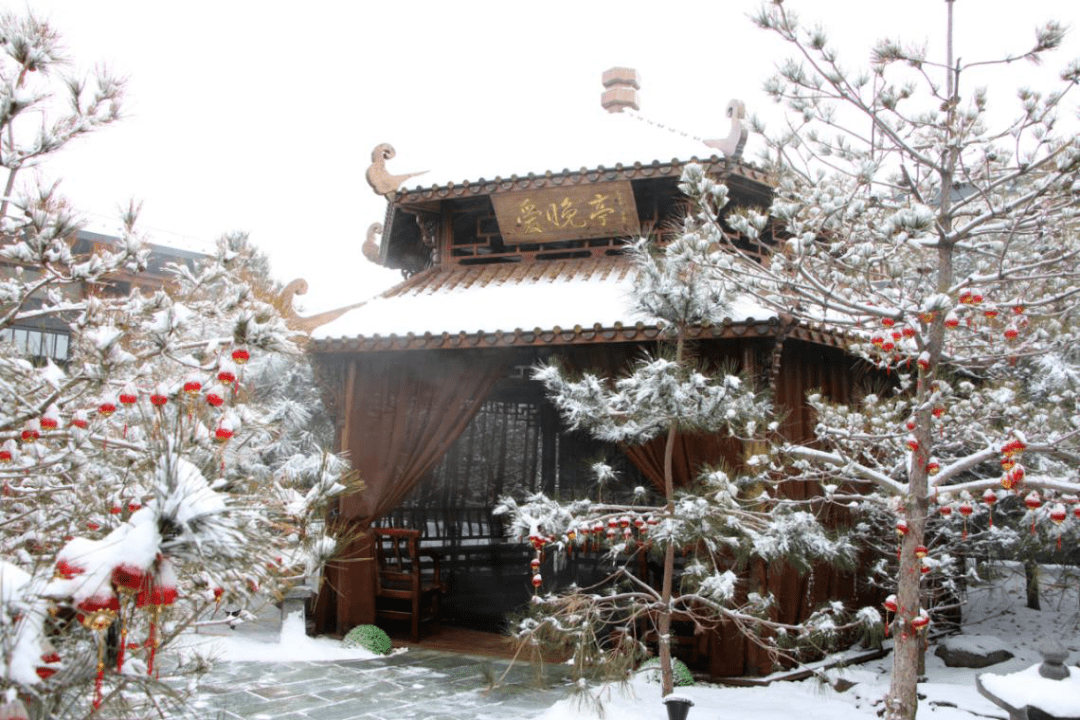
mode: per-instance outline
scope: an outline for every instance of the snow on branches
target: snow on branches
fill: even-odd
[[[1015,109],[992,112],[979,72],[1019,58],[1037,60],[1060,43],[1062,27],[1052,22],[1037,31],[1035,43],[1026,50],[995,60],[941,62],[896,40],[878,43],[867,72],[844,69],[823,30],[804,28],[783,3],[764,4],[754,22],[790,43],[794,57],[782,64],[765,89],[790,110],[785,128],[766,136],[767,158],[778,181],[770,209],[727,213],[722,224],[713,193],[695,193],[695,215],[711,222],[710,236],[731,258],[712,267],[722,282],[742,279],[757,301],[804,323],[817,323],[844,338],[877,372],[875,385],[858,406],[836,406],[811,397],[818,419],[815,445],[789,445],[783,452],[800,470],[852,489],[836,495],[895,527],[901,545],[894,572],[898,593],[896,672],[887,707],[889,720],[915,717],[918,634],[934,615],[926,612],[932,578],[953,564],[942,562],[966,535],[949,529],[993,508],[1005,517],[1022,506],[1037,514],[1048,493],[1064,508],[1077,493],[1077,405],[1071,381],[1078,294],[1080,138],[1059,128],[1058,117],[1075,113],[1075,62],[1061,76],[1062,86],[1049,92],[1020,89]],[[746,238],[772,248],[768,263],[744,251]],[[1063,512],[1032,518],[1061,525]]]
[[[690,218],[681,235],[660,248],[642,240],[628,247],[639,267],[634,301],[665,330],[668,347],[661,355],[644,354],[622,377],[608,378],[586,372],[575,378],[555,362],[534,371],[568,424],[609,443],[638,444],[657,438],[665,438],[664,493],[658,498],[638,488],[629,505],[581,499],[565,503],[538,493],[520,501],[504,497],[498,510],[508,515],[513,532],[537,551],[531,568],[537,592],[530,615],[517,625],[517,639],[529,644],[546,644],[571,652],[576,669],[621,674],[646,652],[645,638],[658,639],[663,693],[671,693],[670,645],[672,616],[691,620],[697,627],[711,627],[728,620],[772,653],[794,652],[794,646],[819,643],[865,625],[860,618],[848,619],[840,604],[832,604],[811,618],[811,625],[788,625],[773,620],[774,600],[762,589],[748,586],[744,570],[750,562],[785,563],[804,569],[817,561],[846,566],[855,554],[852,544],[824,528],[809,502],[792,501],[782,489],[784,475],[767,447],[777,427],[770,402],[754,389],[752,381],[692,358],[686,338],[688,328],[723,317],[737,297],[731,284],[711,282],[710,274],[718,259],[716,245],[704,239],[705,224]],[[747,449],[737,468],[706,468],[685,487],[675,488],[672,465],[674,443],[678,432],[699,432],[726,437]],[[599,553],[611,572],[593,586],[546,591],[541,569],[548,555],[560,559],[582,553]],[[634,568],[648,557],[663,559],[661,588],[652,587]],[[722,200],[724,188],[689,171],[685,180]],[[612,469],[602,464],[593,467],[600,485],[612,482]],[[675,552],[682,557],[676,586]]]
[[[10,174],[0,209],[0,558],[0,691],[6,703],[28,707],[35,716],[73,718],[104,712],[112,716],[168,713],[181,696],[157,683],[158,674],[177,672],[176,658],[161,655],[181,630],[222,614],[223,602],[239,609],[276,598],[290,586],[316,575],[337,542],[323,523],[325,504],[344,489],[349,469],[341,459],[321,451],[312,412],[317,394],[288,327],[255,285],[244,279],[245,269],[262,261],[241,236],[223,238],[216,255],[175,266],[156,278],[157,290],[126,292],[113,284],[146,270],[150,251],[135,225],[137,207],[126,212],[122,236],[95,248],[80,244],[78,220],[52,188],[17,188],[16,173],[27,163],[59,148],[69,139],[115,119],[123,86],[105,77],[65,81],[49,71],[57,56],[57,36],[44,22],[5,14],[0,19],[0,161]],[[67,112],[50,123],[25,110],[44,102],[58,87],[71,103]]]

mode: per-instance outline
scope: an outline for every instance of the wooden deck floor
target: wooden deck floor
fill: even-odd
[[[506,660],[515,659],[515,649],[511,639],[507,635],[451,626],[443,626],[429,630],[428,634],[422,635],[419,643],[412,643],[406,635],[390,634],[394,647],[419,648],[493,657]],[[530,663],[531,659],[528,652],[523,652],[516,657],[517,662]],[[562,663],[566,658],[546,657],[545,663]]]
[[[391,635],[395,647],[412,647],[489,656],[506,659],[513,658],[514,649],[510,638],[506,635],[450,626],[442,626],[437,628],[430,628],[426,634],[422,635],[418,643],[412,643],[406,635]]]

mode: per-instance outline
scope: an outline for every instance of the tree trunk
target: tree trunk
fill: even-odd
[[[672,693],[674,688],[672,667],[670,630],[671,626],[671,604],[674,568],[674,543],[668,542],[665,551],[661,596],[661,606],[657,626],[659,637],[659,658],[661,670],[662,692],[663,698]],[[673,421],[668,429],[665,447],[664,464],[664,476],[667,516],[674,519],[673,454],[677,431],[677,424]],[[676,366],[681,365],[684,351],[684,328],[678,327],[676,343]]]
[[[1041,610],[1040,601],[1040,569],[1038,564],[1034,560],[1024,561],[1025,580],[1026,586],[1026,607],[1035,610]]]
[[[886,720],[914,720],[918,706],[917,685],[919,670],[919,648],[921,641],[920,633],[911,628],[911,620],[918,615],[920,607],[919,586],[921,575],[918,568],[915,547],[922,543],[922,523],[917,531],[914,523],[909,523],[909,532],[903,537],[897,598],[898,610],[894,626],[895,630],[894,661],[890,689],[886,699]]]

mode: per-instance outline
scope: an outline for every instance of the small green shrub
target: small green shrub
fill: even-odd
[[[343,647],[348,648],[362,648],[379,655],[388,655],[392,648],[392,644],[388,635],[381,629],[374,625],[361,625],[353,628],[346,634],[342,641]]]
[[[672,658],[672,665],[673,681],[675,686],[680,687],[690,686],[694,685],[694,680],[688,667],[680,660],[676,658]],[[641,665],[638,671],[640,673],[644,673],[647,680],[658,683],[661,681],[661,671],[658,657],[654,657],[649,659]]]

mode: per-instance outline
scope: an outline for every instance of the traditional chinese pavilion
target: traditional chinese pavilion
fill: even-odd
[[[531,592],[527,545],[507,537],[493,509],[500,495],[541,491],[566,498],[592,493],[591,462],[601,458],[622,471],[628,485],[662,485],[662,446],[615,447],[567,430],[528,369],[556,355],[571,367],[614,371],[657,340],[658,328],[630,312],[626,299],[635,272],[621,250],[626,239],[650,231],[659,243],[682,216],[685,200],[677,186],[685,161],[638,163],[397,190],[393,181],[378,186],[393,148],[376,148],[373,185],[383,190],[389,202],[383,226],[372,228],[364,255],[405,275],[402,283],[314,331],[312,347],[331,390],[341,450],[349,454],[365,485],[363,492],[341,500],[338,517],[361,531],[375,525],[409,526],[423,531],[425,545],[441,549],[448,590],[443,603],[444,622],[503,631],[507,615],[523,608]],[[785,412],[784,432],[792,438],[808,438],[813,426],[803,397],[814,388],[843,401],[858,391],[854,360],[842,350],[836,334],[794,323],[745,301],[723,323],[695,330],[701,356],[740,368],[773,393],[775,404]],[[374,567],[368,538],[353,545],[348,560],[330,568],[315,610],[321,631],[340,632],[375,619]],[[778,619],[797,622],[823,600],[855,596],[855,580],[824,567],[802,577],[789,569],[761,567],[753,570],[755,583],[779,597]],[[770,671],[769,659],[732,629],[694,635],[688,630],[683,652],[715,677]],[[714,156],[696,161],[728,183],[734,204],[767,207],[772,193],[767,176],[751,165]],[[725,458],[736,463],[742,451],[711,436],[683,436],[676,465],[679,481],[688,482],[701,463]],[[564,582],[593,571],[594,557],[576,557],[558,571]],[[793,482],[793,492],[815,493],[815,486]]]

